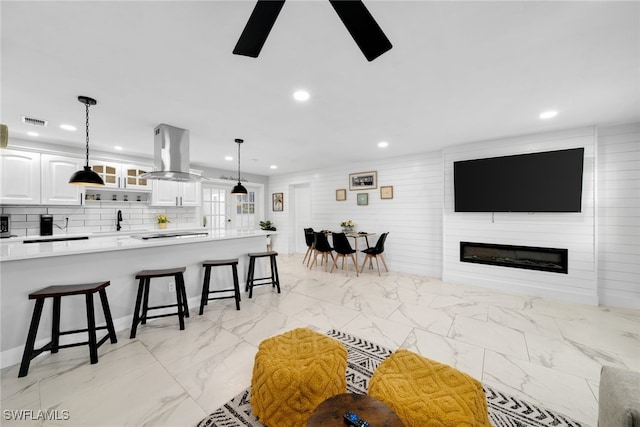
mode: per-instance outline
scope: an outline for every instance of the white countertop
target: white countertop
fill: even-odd
[[[147,231],[132,231],[42,236],[31,236],[7,239],[0,242],[0,262],[82,254],[122,250],[185,244],[272,235],[277,233],[272,231],[264,231],[259,230],[221,230],[205,236],[200,236],[143,240],[131,236],[153,232],[159,234],[159,230]],[[24,240],[43,238],[50,238],[81,237],[88,235],[89,239],[79,240],[73,240],[24,244]],[[163,230],[163,232],[198,232],[209,231],[202,229],[177,229],[173,230]]]

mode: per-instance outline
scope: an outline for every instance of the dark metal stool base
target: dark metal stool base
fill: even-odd
[[[178,315],[180,330],[184,330],[184,317],[189,317],[189,311],[183,274],[186,270],[186,266],[177,268],[154,270],[144,270],[138,273],[135,278],[139,280],[136,302],[131,330],[130,339],[135,338],[138,324],[145,324],[148,319],[165,317]],[[148,303],[151,278],[168,277],[172,276],[175,280],[176,290],[176,304],[172,304],[148,307]],[[177,312],[157,315],[148,315],[148,311],[172,307],[177,307]]]
[[[238,259],[216,260],[212,260],[204,261],[202,265],[205,269],[199,314],[202,315],[204,311],[204,306],[208,305],[208,301],[234,298],[235,300],[236,310],[240,310],[240,302],[241,298],[240,295],[238,275],[237,271]],[[232,266],[234,287],[229,289],[209,291],[210,285],[211,267]],[[209,297],[210,294],[222,293],[223,292],[234,292],[233,296]]]
[[[254,253],[249,253],[248,255],[250,260],[245,291],[249,291],[249,298],[252,298],[253,288],[255,286],[267,285],[271,284],[272,286],[277,288],[277,292],[281,293],[279,278],[277,267],[276,258],[278,254],[276,251],[266,251],[268,252]],[[254,278],[255,268],[255,259],[269,256],[270,260],[270,266],[271,276],[260,278]]]
[[[27,376],[31,360],[40,354],[46,351],[57,353],[59,349],[85,345],[89,346],[91,364],[98,363],[98,349],[108,338],[113,345],[117,340],[105,288],[111,284],[107,281],[98,283],[75,285],[51,286],[30,294],[28,299],[35,299],[36,303],[33,314],[22,359],[18,377]],[[85,295],[87,315],[87,328],[68,331],[60,331],[60,315],[61,297],[71,295]],[[46,298],[53,298],[52,338],[50,342],[38,349],[34,349],[36,337],[44,304]],[[95,327],[95,314],[93,296],[97,291],[99,294],[107,326]],[[62,345],[59,344],[59,336],[64,335],[69,335],[78,333],[88,333],[88,341]],[[96,337],[96,331],[105,329],[109,332],[98,341]]]

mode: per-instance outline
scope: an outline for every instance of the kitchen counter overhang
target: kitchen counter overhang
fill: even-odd
[[[24,244],[20,241],[0,244],[3,248],[0,266],[0,352],[1,368],[20,362],[33,309],[33,301],[28,299],[29,293],[51,285],[67,285],[109,280],[111,285],[106,289],[116,330],[124,330],[130,327],[136,296],[137,283],[135,276],[139,270],[186,267],[185,280],[187,297],[192,310],[197,308],[202,290],[203,271],[202,264],[203,260],[239,258],[238,271],[243,290],[248,266],[248,253],[265,251],[266,247],[266,236],[277,233],[258,230],[230,230],[204,236],[155,238],[144,240],[125,235],[91,237],[85,240],[64,241]],[[70,298],[65,304],[61,321],[61,329],[73,330],[86,327],[86,311],[83,298]],[[169,280],[158,279],[152,284],[156,290],[150,296],[150,305],[162,305],[175,303],[175,293],[170,290]],[[214,269],[211,279],[211,290],[228,288],[231,277],[228,269]],[[44,344],[51,327],[50,303],[45,305],[40,328],[42,338],[35,345]],[[224,310],[223,303],[210,305],[209,310]],[[259,273],[266,273],[266,266],[256,265]]]
[[[36,236],[28,239],[13,240],[6,242],[0,242],[0,263],[10,261],[39,258],[124,250],[158,246],[163,246],[187,244],[202,241],[213,241],[272,235],[276,232],[257,230],[237,230],[233,229],[210,232],[201,230],[177,230],[149,233],[143,233],[137,232],[129,234],[118,234],[79,236],[52,236],[46,239],[51,241],[36,242],[25,244],[24,242],[30,240],[44,240]]]

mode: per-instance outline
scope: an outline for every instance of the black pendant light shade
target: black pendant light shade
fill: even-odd
[[[240,146],[244,141],[241,139],[235,139],[235,141],[238,145],[238,182],[236,186],[234,186],[233,191],[232,189],[231,195],[244,195],[248,194],[248,192],[246,188],[241,184],[240,171]]]
[[[101,177],[88,166],[85,166],[83,169],[76,172],[70,177],[69,183],[84,186],[103,186],[105,185]]]
[[[245,195],[248,193],[246,188],[239,182],[238,183],[236,186],[235,185],[231,193],[233,195]]]
[[[83,186],[105,186],[104,182],[100,176],[90,168],[89,163],[89,106],[98,104],[96,100],[92,98],[84,96],[79,96],[78,101],[84,104],[86,108],[86,162],[83,169],[74,173],[68,183]]]

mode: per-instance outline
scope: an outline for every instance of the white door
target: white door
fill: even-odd
[[[211,233],[228,228],[228,213],[227,200],[229,200],[229,195],[230,189],[225,187],[213,186],[205,184],[204,183],[202,193],[202,202],[203,224]]]
[[[238,229],[255,229],[259,221],[256,217],[256,191],[250,188],[247,188],[249,194],[238,196],[231,196],[233,199],[234,205],[232,209],[233,212],[231,216],[232,222],[232,227]]]

